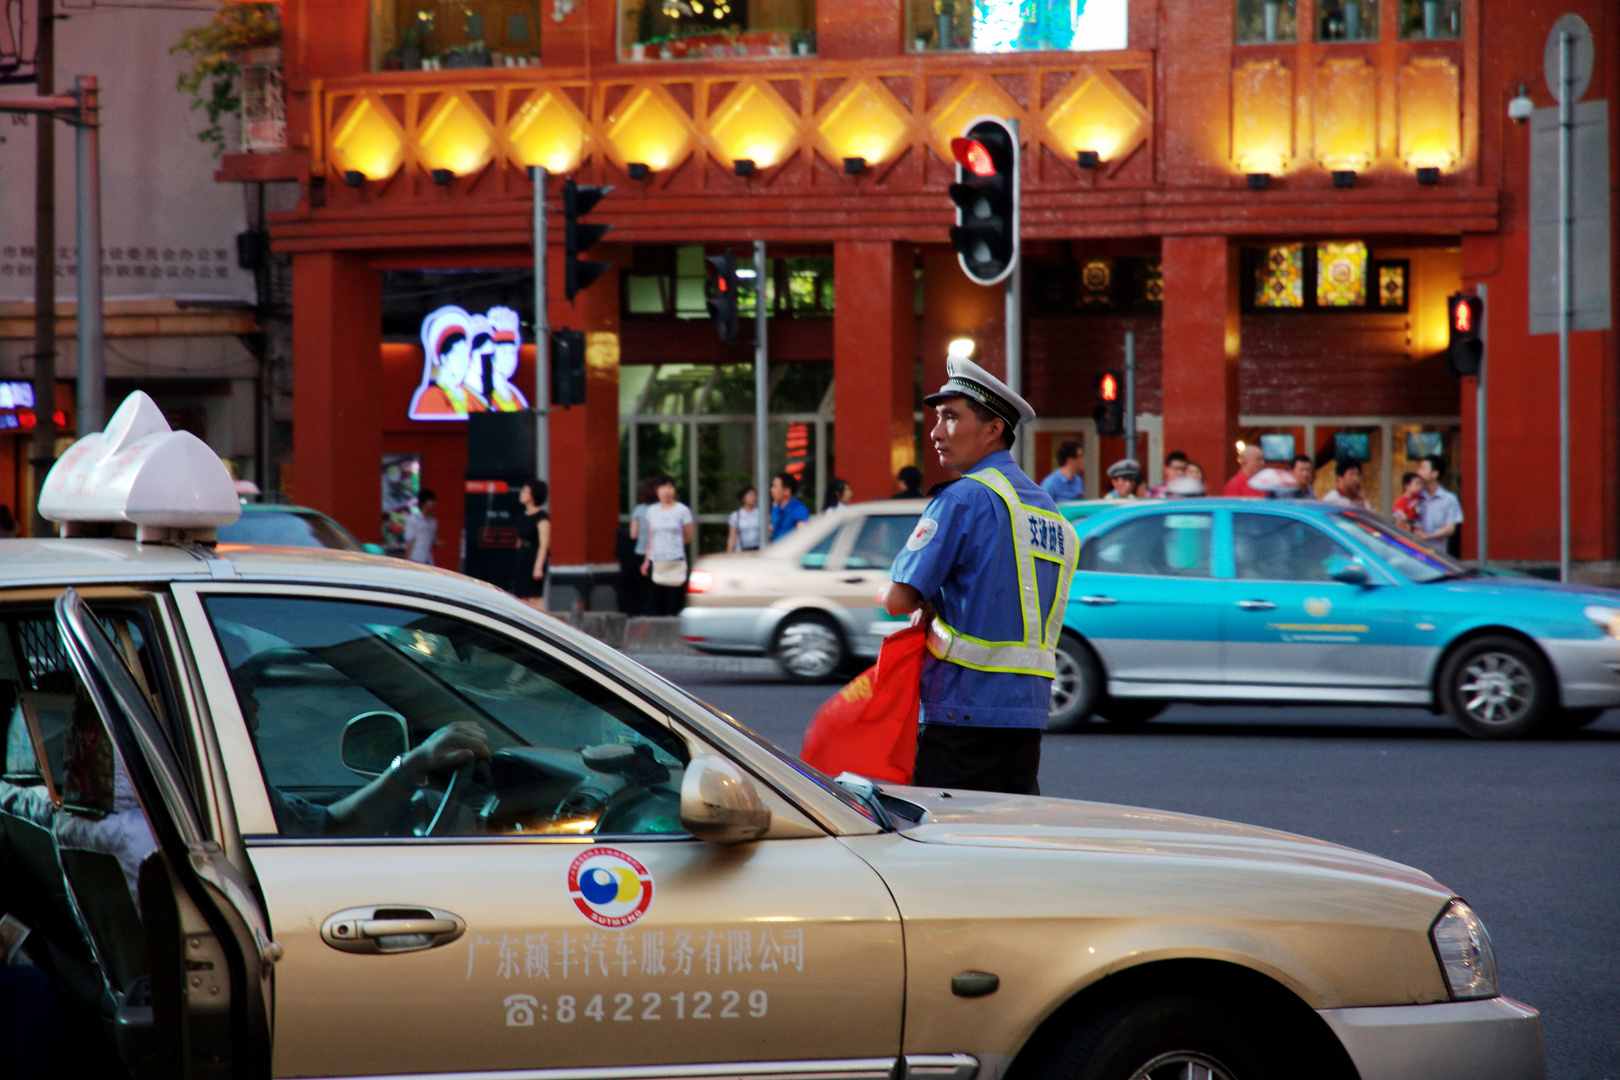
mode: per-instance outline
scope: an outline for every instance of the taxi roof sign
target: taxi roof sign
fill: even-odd
[[[140,526],[182,529],[210,528],[236,521],[241,512],[233,481],[221,459],[201,440],[189,432],[173,431],[159,408],[145,392],[137,391],[129,395],[112,416],[103,432],[88,434],[73,444],[55,464],[45,480],[39,503],[40,514],[48,520],[65,523],[86,522],[131,523]]]

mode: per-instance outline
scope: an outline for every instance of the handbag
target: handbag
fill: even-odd
[[[919,625],[894,632],[883,641],[878,662],[829,699],[817,712],[805,736],[801,759],[830,776],[849,770],[873,780],[909,784],[913,776],[919,724],[920,680],[927,642],[927,628]]]
[[[677,587],[686,585],[687,574],[686,559],[667,561],[653,561],[651,577],[654,584],[667,587]]]

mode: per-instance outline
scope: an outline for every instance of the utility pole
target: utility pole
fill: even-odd
[[[550,328],[547,307],[547,211],[545,199],[548,172],[544,166],[530,166],[533,189],[534,302],[535,306],[534,324],[536,367],[535,395],[533,407],[536,414],[536,477],[549,483],[549,408],[550,404],[549,341]]]
[[[35,309],[33,352],[36,424],[33,435],[30,459],[34,469],[33,484],[33,536],[51,536],[55,527],[38,514],[38,500],[47,474],[55,458],[56,427],[55,423],[56,359],[55,323],[56,257],[55,187],[55,117],[43,112],[36,119]],[[38,95],[43,99],[54,95],[54,0],[38,0],[38,16],[36,66]]]
[[[1569,451],[1570,409],[1569,400],[1569,334],[1574,300],[1572,219],[1573,215],[1573,140],[1575,95],[1572,91],[1574,38],[1566,29],[1560,32],[1559,43],[1558,240],[1558,380],[1559,406],[1559,550],[1560,582],[1568,583],[1570,572],[1570,474]]]
[[[1134,332],[1126,331],[1124,349],[1123,433],[1126,446],[1126,457],[1135,458],[1137,453],[1137,413],[1135,401],[1135,376],[1136,372]]]
[[[760,517],[762,547],[771,540],[768,486],[769,458],[769,435],[768,426],[769,408],[768,337],[768,288],[766,246],[763,240],[755,240],[754,245],[756,324],[755,369],[755,477],[757,506]]]
[[[102,262],[102,232],[99,163],[99,102],[96,76],[78,76],[75,81],[75,94],[79,102],[79,114],[75,123],[76,135],[77,337],[76,409],[78,436],[83,436],[103,429],[106,417],[106,394]]]

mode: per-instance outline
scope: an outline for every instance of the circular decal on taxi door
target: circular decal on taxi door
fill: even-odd
[[[641,918],[651,906],[654,881],[645,866],[624,852],[612,848],[596,847],[583,852],[571,863],[567,877],[567,886],[574,903],[586,918],[599,925],[611,928],[627,927]]]

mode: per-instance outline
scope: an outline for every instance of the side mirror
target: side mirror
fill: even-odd
[[[405,719],[397,713],[386,711],[368,711],[351,718],[345,726],[340,742],[340,758],[344,766],[359,775],[374,778],[385,772],[395,758],[409,750],[409,735]]]
[[[731,762],[715,755],[698,755],[687,765],[681,788],[681,825],[691,836],[714,843],[733,844],[757,839],[770,828],[771,812],[754,784]]]
[[[1337,582],[1351,585],[1365,587],[1371,584],[1371,578],[1366,566],[1358,560],[1348,560],[1330,570],[1330,577]]]

